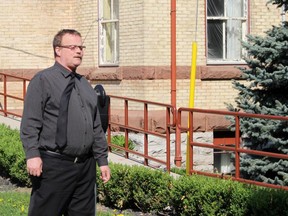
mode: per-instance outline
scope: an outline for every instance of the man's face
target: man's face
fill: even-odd
[[[69,34],[65,34],[62,38],[61,46],[55,48],[57,54],[56,59],[59,63],[68,69],[68,70],[73,71],[81,64],[83,55],[82,42],[81,36]]]

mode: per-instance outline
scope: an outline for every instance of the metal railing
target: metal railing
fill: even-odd
[[[240,154],[243,153],[278,158],[285,160],[288,160],[288,155],[261,151],[251,150],[241,147],[240,126],[240,118],[261,118],[288,121],[288,117],[265,115],[260,115],[234,112],[210,110],[187,108],[179,108],[177,113],[176,108],[169,104],[166,104],[130,98],[110,95],[112,104],[115,100],[119,100],[123,102],[123,122],[117,121],[111,119],[111,109],[109,106],[109,125],[107,130],[109,147],[110,151],[114,151],[111,149],[118,149],[122,151],[127,159],[135,160],[135,158],[130,156],[135,155],[144,159],[143,164],[147,166],[153,166],[152,161],[166,166],[167,171],[170,171],[170,166],[171,160],[170,155],[171,151],[170,146],[170,140],[171,128],[179,128],[178,132],[189,132],[189,152],[190,158],[188,168],[190,173],[197,173],[203,175],[220,178],[227,178],[246,183],[273,188],[280,188],[288,191],[288,186],[283,186],[265,183],[241,178],[240,173]],[[231,116],[235,118],[235,130],[234,145],[222,145],[215,142],[211,144],[195,142],[193,140],[193,115],[196,113],[203,113],[211,115]],[[235,175],[223,175],[223,173],[214,173],[194,170],[193,165],[193,147],[200,147],[232,152],[235,154]],[[19,111],[9,108],[8,100],[9,98],[23,102],[25,97],[27,84],[29,79],[6,74],[0,73],[1,80],[3,88],[0,94],[3,97],[2,100],[0,112],[4,113],[5,116],[10,115],[19,117],[23,117]],[[149,127],[149,116],[150,112],[149,108],[155,106],[161,108],[165,114],[164,133],[156,132]],[[165,160],[149,155],[149,136],[154,136],[159,137],[165,140],[165,147],[166,155]],[[129,115],[132,106],[128,105],[132,103],[140,103],[142,107],[143,123],[141,126],[134,126],[131,122],[131,115]],[[129,133],[131,132],[143,134],[143,151],[138,151],[129,149]],[[125,139],[125,146],[121,147],[111,143],[112,129],[115,126],[124,131]],[[22,96],[11,94],[7,87],[8,80],[11,82],[17,81],[22,84]],[[188,127],[183,125],[181,120],[184,112],[188,113],[189,119]]]
[[[108,141],[110,152],[112,149],[118,149],[122,150],[125,154],[125,158],[133,159],[129,154],[137,155],[144,158],[143,164],[147,166],[151,165],[150,161],[165,165],[168,172],[170,171],[170,141],[171,127],[176,127],[176,119],[177,111],[172,105],[129,98],[126,97],[110,96],[112,102],[117,99],[118,100],[122,100],[124,103],[123,109],[124,113],[124,123],[112,121],[109,115],[109,124],[107,132],[108,136]],[[3,73],[0,73],[2,83],[3,87],[2,92],[0,89],[0,93],[3,97],[3,103],[1,111],[6,116],[10,115],[20,117],[22,117],[22,113],[23,105],[18,109],[14,109],[13,105],[9,105],[8,99],[14,99],[22,102],[22,105],[26,94],[27,82],[31,80],[26,78],[11,75]],[[149,109],[152,105],[164,110],[165,114],[165,120],[164,129],[165,133],[156,132],[149,128]],[[152,156],[148,154],[149,149],[148,142],[149,136],[154,136],[159,137],[165,139],[164,144],[165,142],[166,160],[159,159],[155,156]],[[143,127],[134,127],[130,125],[128,120],[129,116],[129,103],[140,103],[143,109]],[[143,152],[132,150],[130,150],[128,146],[129,138],[129,132],[134,132],[138,133],[143,134],[144,138],[143,143]],[[122,148],[112,143],[111,142],[111,126],[117,126],[124,130],[125,138],[125,147]],[[22,95],[20,96],[10,94],[7,87],[8,83],[8,77],[11,82],[19,82],[20,86],[22,83]],[[111,113],[111,107],[109,107],[109,114]]]
[[[195,173],[208,176],[222,178],[232,179],[241,182],[263,186],[273,188],[280,188],[288,191],[288,186],[284,186],[267,183],[246,179],[242,178],[240,175],[240,153],[244,153],[254,155],[263,156],[281,159],[288,160],[288,155],[263,151],[253,150],[248,149],[241,146],[240,135],[240,118],[258,118],[278,120],[284,121],[288,121],[288,117],[275,116],[269,115],[251,114],[245,113],[224,111],[208,110],[203,109],[183,108],[178,108],[178,120],[177,125],[182,131],[186,131],[190,133],[189,140],[189,174]],[[193,140],[193,117],[197,113],[201,113],[219,115],[226,116],[230,116],[234,117],[235,121],[235,141],[233,146],[221,145],[213,143],[212,144],[195,142]],[[231,152],[233,152],[235,156],[235,175],[223,175],[223,173],[213,173],[198,171],[193,168],[193,148],[197,146],[205,148],[216,149]],[[183,112],[188,112],[189,118],[189,124],[185,126],[181,125],[181,116],[185,113]]]
[[[11,99],[17,100],[22,102],[23,105],[24,101],[24,100],[26,93],[27,82],[31,80],[26,78],[25,78],[7,74],[3,73],[0,73],[1,80],[3,84],[2,90],[0,90],[0,94],[3,98],[2,103],[3,101],[3,105],[1,102],[1,107],[0,112],[4,113],[4,116],[12,115],[13,116],[21,117],[22,115],[23,114],[19,113],[19,109],[15,108],[9,108],[9,104],[8,100]],[[9,82],[20,82],[19,84],[21,85],[22,83],[22,94],[21,96],[9,94],[8,91],[8,79],[9,79],[13,80]],[[23,110],[23,106],[22,104],[22,108]]]
[[[131,154],[139,156],[144,159],[143,164],[146,166],[153,166],[148,161],[152,161],[166,166],[166,170],[170,173],[170,141],[171,127],[176,127],[176,109],[172,105],[168,104],[153,102],[149,101],[117,96],[110,95],[111,103],[115,102],[115,100],[119,100],[123,102],[123,121],[121,122],[114,121],[111,118],[111,109],[109,109],[109,115],[108,138],[108,142],[110,145],[110,151],[112,151],[112,147],[117,149],[121,149],[124,153],[125,158],[134,159],[129,155]],[[149,127],[149,113],[153,112],[153,110],[149,110],[149,107],[153,107],[151,106],[162,108],[165,113],[164,133],[158,132]],[[154,136],[159,137],[165,139],[165,146],[166,158],[165,160],[149,155],[149,146],[148,144],[149,140],[149,136]],[[142,111],[143,125],[133,125],[131,121],[129,122],[129,105],[131,103],[136,103],[141,104],[143,108],[140,112]],[[111,127],[116,126],[120,128],[120,130],[124,130],[125,142],[125,147],[120,147],[117,145],[111,143]],[[143,147],[142,151],[137,150],[129,149],[129,134],[131,132],[143,134]]]

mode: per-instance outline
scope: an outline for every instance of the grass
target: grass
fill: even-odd
[[[1,215],[10,216],[27,216],[28,214],[28,209],[30,197],[30,193],[24,192],[18,192],[11,191],[7,192],[0,192],[0,211]],[[112,211],[104,211],[100,210],[99,212],[97,209],[97,216],[124,216],[124,214],[118,214],[111,210]]]
[[[21,216],[28,215],[28,207],[30,196],[31,195],[27,193],[13,192],[1,192],[0,195],[0,209],[1,215],[10,216]]]

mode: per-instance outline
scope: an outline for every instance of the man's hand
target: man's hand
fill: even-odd
[[[39,157],[34,157],[36,158],[31,158],[27,160],[27,170],[28,174],[32,175],[33,176],[37,176],[39,177],[41,175],[42,171],[42,159]]]
[[[101,166],[99,167],[101,172],[101,176],[100,177],[104,183],[108,182],[109,181],[111,176],[110,171],[110,167],[109,169],[108,165],[104,165],[106,166]]]

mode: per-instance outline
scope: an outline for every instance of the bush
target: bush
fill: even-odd
[[[15,129],[14,130],[7,126],[3,124],[0,124],[0,165],[2,171],[6,174],[11,177],[12,180],[18,182],[16,183],[27,185],[27,186],[31,185],[26,169],[26,164],[25,155],[20,138],[19,130]]]
[[[123,210],[130,208],[146,212],[153,212],[158,214],[179,215],[227,215],[240,216],[249,215],[253,216],[261,215],[266,216],[281,215],[288,216],[288,192],[283,190],[264,188],[232,181],[195,175],[189,176],[184,175],[180,176],[175,179],[166,173],[145,167],[136,166],[132,166],[110,163],[112,178],[108,183],[103,184],[99,177],[100,173],[97,171],[97,197],[99,202],[107,206]],[[29,186],[30,182],[26,171],[25,158],[18,130],[12,130],[8,127],[4,125],[0,125],[0,166],[1,170],[9,175],[13,180]]]
[[[139,210],[143,212],[149,212],[154,211],[159,212],[169,205],[169,200],[172,183],[173,178],[168,174],[164,174],[163,172],[150,169],[146,167],[132,166],[116,164],[110,163],[110,167],[112,175],[111,180],[105,184],[103,184],[99,177],[101,172],[97,172],[97,190],[98,200],[105,205],[115,208],[120,209],[125,209],[130,208]]]
[[[150,211],[160,212],[167,208],[170,204],[170,200],[166,198],[171,197],[172,180],[174,179],[170,175],[161,171],[153,170],[146,167],[139,167],[131,170],[132,181],[130,182],[134,205],[143,212],[152,212]],[[131,182],[135,182],[132,185]]]
[[[118,146],[123,147],[125,147],[125,136],[121,135],[115,135],[111,137],[111,143]],[[133,150],[135,147],[135,145],[132,140],[128,139],[128,149]],[[123,151],[117,148],[113,147],[112,147],[112,151]]]
[[[132,196],[132,192],[130,188],[130,185],[132,181],[131,176],[131,171],[130,167],[124,165],[116,164],[112,164],[114,165],[110,165],[110,167],[112,175],[111,179],[105,184],[102,183],[99,176],[100,176],[100,172],[97,172],[97,177],[96,181],[97,189],[98,200],[105,205],[108,206],[115,208],[120,209],[130,208],[133,207]]]
[[[249,192],[241,183],[234,182],[227,180],[216,179],[200,176],[195,175],[191,176],[184,176],[180,177],[177,181],[175,181],[172,193],[172,202],[176,212],[180,212],[184,215],[246,215],[246,209],[247,200],[249,197]]]
[[[250,197],[249,202],[247,203],[249,211],[247,215],[255,216],[259,215],[266,216],[288,216],[288,195],[287,191],[281,190],[270,189],[266,188],[265,190],[253,190]]]
[[[189,176],[180,176],[175,179],[165,173],[145,167],[123,165],[110,163],[112,177],[110,181],[104,185],[99,178],[97,178],[98,194],[99,201],[106,205],[123,210],[130,208],[146,212],[152,212],[157,214],[176,215],[200,215],[224,215],[228,216],[265,215],[288,215],[288,192],[277,189],[270,189],[241,183],[230,180],[217,179],[209,177],[195,175]]]

